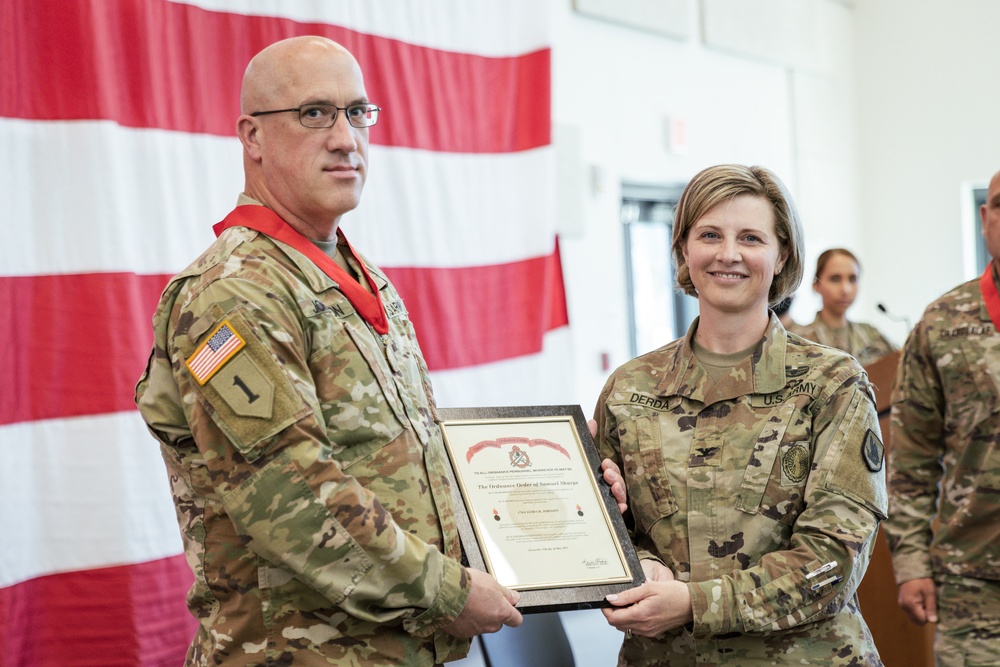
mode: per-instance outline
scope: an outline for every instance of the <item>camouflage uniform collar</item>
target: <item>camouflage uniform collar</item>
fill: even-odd
[[[991,322],[992,320],[989,313],[987,308],[985,302],[981,302],[980,305],[979,319],[984,322]]]
[[[752,354],[735,367],[727,377],[714,383],[695,356],[692,343],[700,318],[695,319],[684,338],[679,341],[674,350],[673,361],[664,378],[657,386],[657,393],[662,396],[683,396],[709,405],[719,401],[728,400],[751,393],[760,394],[774,393],[784,388],[787,383],[785,368],[787,334],[775,315],[771,312],[769,325],[764,337]],[[747,382],[748,378],[752,384],[748,391]]]
[[[251,204],[238,206],[221,221],[212,226],[214,233],[219,237],[229,229],[243,227],[253,230],[268,238],[277,248],[283,248],[286,256],[299,267],[303,275],[311,284],[320,283],[314,291],[318,292],[325,291],[324,283],[337,286],[338,290],[351,304],[358,315],[378,334],[384,336],[389,332],[388,315],[383,303],[379,285],[354,253],[342,231],[338,228],[337,239],[344,244],[349,259],[357,261],[355,267],[363,273],[356,280],[322,250],[286,222],[274,211],[268,208]],[[305,263],[311,265],[307,272]]]
[[[286,250],[286,255],[298,268],[305,277],[309,284],[311,289],[320,292],[333,288],[341,289],[342,286],[302,253],[276,239],[270,239],[277,245]],[[356,261],[367,269],[376,287],[380,292],[388,283],[387,279],[381,271],[376,269],[361,253],[354,251],[353,256]],[[337,229],[337,243],[338,251],[347,257],[353,249],[347,242],[342,230]]]
[[[353,251],[353,256],[357,262],[361,264],[366,268],[379,290],[381,290],[388,285],[388,279],[380,269],[369,261],[365,255],[359,252],[348,243],[346,238],[343,234],[342,230],[338,229],[338,251],[345,255]]]
[[[325,273],[311,260],[293,248],[275,239],[271,239],[276,245],[286,250],[285,255],[293,262],[309,283],[310,288],[317,292],[321,292],[331,288],[340,288],[339,284]],[[365,266],[380,292],[388,284],[388,280],[382,272],[371,264],[363,254],[354,250],[354,257],[361,264]],[[337,241],[338,251],[347,255],[352,249],[342,231],[338,226],[337,235]],[[241,192],[237,200],[237,206],[244,206],[249,205],[264,206],[264,204]],[[251,235],[260,233],[251,229]]]
[[[241,243],[247,243],[252,242],[256,239],[261,239],[279,249],[296,268],[311,290],[320,293],[339,287],[338,283],[326,274],[302,253],[282,242],[253,229],[242,227],[233,227],[225,230],[219,237],[219,241],[229,244],[233,250]]]

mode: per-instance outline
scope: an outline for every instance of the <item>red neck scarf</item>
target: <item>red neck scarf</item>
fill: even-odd
[[[224,220],[214,225],[213,230],[218,237],[227,228],[240,226],[255,230],[271,238],[282,242],[300,252],[308,258],[337,284],[339,289],[365,321],[380,335],[388,334],[388,321],[378,288],[362,261],[357,262],[363,274],[363,278],[371,288],[370,293],[324,252],[288,224],[273,211],[263,206],[253,205],[242,205],[236,207]],[[338,228],[338,236],[346,242],[351,254],[357,259],[357,255]]]
[[[994,263],[992,260],[980,278],[980,286],[986,307],[996,331],[1000,332],[1000,298],[994,277]]]

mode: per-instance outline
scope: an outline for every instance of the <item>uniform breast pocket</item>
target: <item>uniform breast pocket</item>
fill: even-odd
[[[806,424],[793,425],[790,429],[790,423],[797,412],[794,400],[788,400],[766,420],[756,442],[746,470],[737,505],[738,509],[750,513],[759,513],[783,524],[792,525],[804,507],[805,486],[812,466],[812,448]]]
[[[425,446],[436,437],[437,429],[434,423],[434,411],[431,405],[430,395],[432,390],[425,374],[422,358],[411,323],[406,317],[406,312],[401,301],[397,301],[390,317],[390,333],[386,347],[386,357],[394,382],[394,388],[402,404],[402,411],[420,440]]]
[[[404,413],[386,364],[379,359],[381,352],[376,339],[362,331],[355,331],[352,325],[326,311],[313,316],[313,346],[309,364],[332,450],[332,457],[345,466],[369,456],[399,436],[403,429]]]
[[[807,441],[793,441],[780,444],[770,477],[760,504],[760,512],[772,519],[791,526],[804,508],[805,485],[811,468],[811,443]]]
[[[973,437],[978,426],[998,411],[997,397],[1000,392],[1000,362],[995,361],[997,348],[991,349],[978,340],[967,340],[956,346],[955,354],[938,363],[947,405],[946,422],[964,439]]]
[[[661,519],[678,511],[677,502],[672,492],[664,459],[658,419],[642,417],[620,424],[618,434],[621,445],[625,476],[628,488],[628,504],[640,525],[647,532]]]

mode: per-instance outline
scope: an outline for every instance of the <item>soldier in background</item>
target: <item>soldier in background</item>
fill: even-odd
[[[802,232],[794,206],[778,179],[764,168],[722,165],[703,170],[687,184],[676,209],[672,248],[680,287],[698,298],[699,314],[685,337],[622,365],[608,380],[595,408],[600,453],[620,463],[628,492],[631,533],[648,580],[641,586],[618,594],[605,614],[610,624],[626,633],[618,665],[882,665],[855,593],[868,564],[878,526],[887,511],[882,448],[874,401],[864,370],[848,354],[789,335],[768,308],[795,290],[802,277]]]
[[[832,248],[826,250],[818,256],[812,289],[822,298],[822,305],[812,323],[789,329],[804,338],[846,351],[857,359],[860,364],[866,367],[893,352],[897,349],[877,328],[867,323],[847,320],[847,312],[857,298],[861,269],[857,257],[846,248]]]
[[[246,183],[235,210],[215,228],[219,239],[166,287],[154,317],[154,349],[137,389],[137,404],[165,459],[194,584],[187,601],[200,626],[187,654],[186,665],[431,665],[466,656],[470,636],[521,624],[517,593],[500,586],[486,573],[463,567],[446,460],[428,373],[404,305],[384,274],[350,246],[339,227],[341,216],[357,206],[367,174],[368,133],[381,111],[367,97],[359,64],[342,46],[321,37],[298,37],[275,43],[254,57],[244,75],[237,131],[243,146]],[[621,504],[625,494],[612,469],[604,473]]]
[[[992,259],[983,276],[960,285],[930,304],[907,340],[900,364],[892,411],[892,447],[889,466],[890,520],[885,524],[899,590],[899,605],[911,620],[918,625],[936,621],[935,653],[938,666],[1000,665],[1000,305],[998,267],[1000,255],[1000,171],[990,181],[986,202],[981,208],[982,232]]]

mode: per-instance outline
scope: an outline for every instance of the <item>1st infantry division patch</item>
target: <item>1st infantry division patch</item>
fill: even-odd
[[[211,334],[203,344],[199,346],[186,362],[187,367],[199,385],[203,385],[230,359],[246,345],[245,341],[225,319]]]

